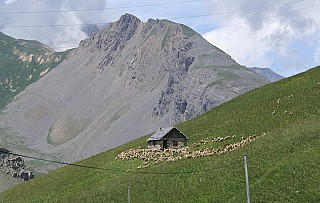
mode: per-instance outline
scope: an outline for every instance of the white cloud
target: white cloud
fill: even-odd
[[[269,48],[261,41],[257,40],[257,36],[252,35],[248,26],[244,26],[239,29],[239,27],[232,27],[227,29],[223,29],[219,31],[212,31],[204,35],[204,38],[216,46],[217,46],[229,54],[240,63],[248,65],[253,66],[259,63],[264,66],[268,66],[271,62],[264,58],[264,50]]]
[[[18,27],[20,26],[33,25],[39,26],[56,25],[91,24],[89,23],[107,22],[107,14],[102,11],[70,12],[54,12],[32,13],[16,13],[0,15],[0,23],[3,27],[1,31],[16,38],[31,39],[37,40],[59,50],[70,48],[78,45],[79,41],[87,37],[87,36],[82,30],[82,26],[48,27],[32,28]],[[7,0],[6,2],[0,1],[0,7],[7,12],[26,11],[56,11],[93,8],[104,8],[106,1],[104,0],[93,0],[89,1],[85,0],[72,0],[46,1],[32,0],[16,2],[18,0]],[[12,26],[19,26],[14,29]]]
[[[213,10],[227,11],[234,10],[243,10],[243,12],[234,13],[231,15],[215,16],[211,19],[221,25],[235,24],[241,22],[248,22],[242,24],[221,29],[216,29],[204,34],[204,38],[231,55],[235,60],[244,65],[249,66],[257,66],[275,68],[281,69],[278,67],[270,67],[273,66],[288,66],[283,68],[283,73],[286,77],[306,69],[305,58],[301,55],[299,51],[294,49],[305,48],[304,46],[292,48],[293,44],[298,41],[302,44],[310,43],[311,36],[320,31],[317,22],[320,16],[315,9],[309,9],[308,12],[298,11],[295,10],[310,6],[310,1],[303,4],[281,4],[282,1],[264,1],[246,0],[232,1],[212,0],[211,5]],[[266,5],[279,5],[262,9],[255,9],[248,12],[248,8],[253,8],[262,7]]]
[[[18,0],[6,0],[5,3],[6,4],[10,4],[16,2]]]
[[[64,50],[68,47],[75,47],[79,42],[81,40],[87,37],[86,33],[82,32],[81,26],[68,26],[66,27],[58,30],[55,35],[52,43],[55,48],[56,46],[56,50],[59,51]],[[65,24],[72,25],[77,24],[81,24],[82,22],[74,13],[70,12],[71,13],[64,13],[57,19],[56,24],[58,25]]]

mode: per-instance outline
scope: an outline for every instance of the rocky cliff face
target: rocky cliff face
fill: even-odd
[[[109,24],[105,29],[80,43],[78,48],[70,53],[67,60],[17,96],[14,102],[7,106],[0,118],[0,125],[3,130],[1,142],[13,148],[22,146],[28,150],[33,150],[45,156],[52,156],[56,159],[67,161],[75,161],[98,153],[117,146],[152,132],[162,126],[173,125],[201,114],[220,104],[233,98],[244,92],[268,83],[266,79],[245,67],[240,66],[228,55],[206,41],[198,34],[186,26],[165,20],[150,20],[143,22],[133,15],[125,14],[117,21]]]

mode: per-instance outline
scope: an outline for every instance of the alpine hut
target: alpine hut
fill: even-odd
[[[166,127],[164,128],[160,128],[160,130],[156,132],[148,139],[147,140],[148,144],[148,148],[156,148],[160,147],[161,149],[174,148],[180,148],[185,147],[189,138],[176,128],[174,127]]]

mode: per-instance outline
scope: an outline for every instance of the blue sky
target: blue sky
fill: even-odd
[[[168,0],[162,1],[148,0],[89,0],[27,0],[0,0],[0,19],[1,31],[16,38],[34,39],[60,50],[77,46],[78,42],[87,37],[80,26],[50,27],[35,27],[27,28],[18,26],[25,25],[67,25],[87,23],[100,23],[116,21],[125,13],[132,13],[145,22],[150,18],[169,19],[173,21],[185,24],[197,31],[212,44],[220,48],[230,55],[239,63],[246,66],[268,67],[280,74],[287,77],[304,71],[320,64],[320,11],[320,0]],[[107,8],[102,10],[85,11],[51,12],[37,13],[37,11],[47,11],[80,10],[90,8]],[[21,11],[31,11],[35,13],[15,13]]]

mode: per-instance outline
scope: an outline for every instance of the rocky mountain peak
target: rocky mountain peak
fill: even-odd
[[[125,14],[121,16],[119,20],[116,22],[119,24],[126,25],[124,26],[131,24],[138,24],[142,21],[139,18],[131,14],[125,13]]]
[[[88,49],[92,52],[101,51],[105,52],[110,50],[114,51],[119,48],[123,48],[122,44],[126,41],[130,40],[137,32],[139,43],[144,43],[148,41],[150,37],[155,36],[159,37],[163,41],[157,45],[161,45],[161,49],[163,49],[167,42],[175,41],[179,38],[179,40],[188,38],[198,34],[194,31],[186,26],[179,24],[163,19],[162,20],[156,19],[150,19],[146,22],[142,22],[139,18],[131,14],[123,14],[118,21],[112,22],[107,25],[104,29],[93,36],[87,39],[81,41],[78,50]],[[176,41],[173,49],[179,44]]]
[[[130,40],[133,35],[135,34],[136,30],[141,22],[141,20],[135,16],[130,14],[123,14],[118,21],[113,22],[109,23],[107,27],[93,36],[80,42],[78,50],[88,49],[92,52],[97,51],[114,51],[119,48],[121,49],[124,45],[123,44],[125,41]]]

